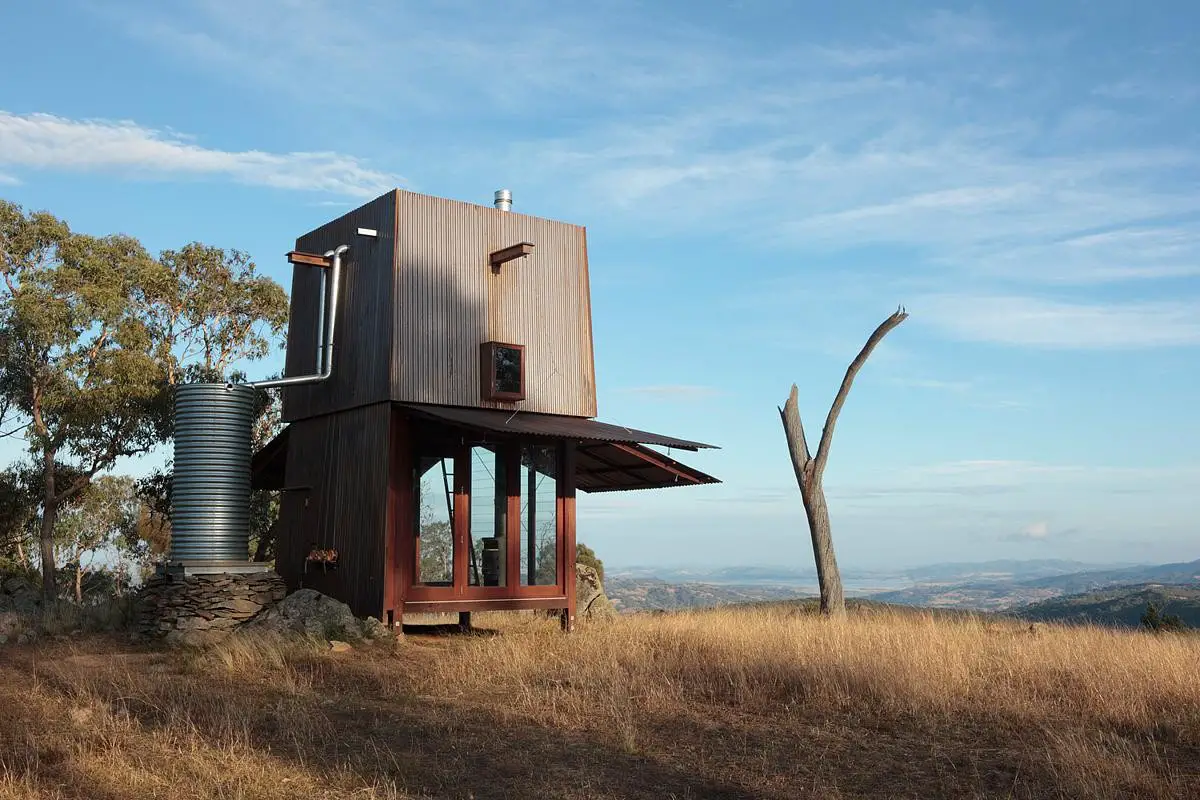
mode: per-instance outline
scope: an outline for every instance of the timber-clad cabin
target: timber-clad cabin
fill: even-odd
[[[395,190],[299,238],[289,260],[294,264],[285,375],[319,372],[323,362],[328,261],[322,254],[344,245],[329,377],[320,383],[282,388],[283,432],[253,457],[253,486],[280,491],[275,567],[292,588],[309,587],[347,602],[356,613],[399,625],[405,613],[537,608],[561,610],[564,629],[574,625],[576,491],[600,492],[716,483],[716,479],[685,465],[650,446],[694,451],[709,445],[598,422],[585,228],[512,212],[499,191],[495,208]]]

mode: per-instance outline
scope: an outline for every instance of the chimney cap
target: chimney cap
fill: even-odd
[[[506,211],[511,209],[512,203],[512,195],[510,190],[506,189],[497,189],[494,194],[494,204],[495,208]]]

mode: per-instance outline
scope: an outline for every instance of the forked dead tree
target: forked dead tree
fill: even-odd
[[[796,477],[805,509],[811,535],[820,591],[820,610],[825,615],[840,616],[845,614],[844,593],[832,542],[830,519],[822,482],[837,419],[857,374],[880,341],[909,316],[901,306],[877,327],[848,368],[828,414],[816,455],[812,456],[807,443],[798,406],[798,388],[794,383],[785,406],[779,409]]]

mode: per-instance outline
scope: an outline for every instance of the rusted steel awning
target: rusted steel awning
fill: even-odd
[[[718,479],[684,464],[667,455],[650,448],[648,444],[691,451],[714,446],[580,418],[545,414],[409,404],[398,404],[416,416],[472,432],[493,440],[514,437],[577,441],[576,484],[578,489],[587,492],[604,492],[720,483]],[[252,486],[256,489],[279,490],[286,485],[285,469],[289,428],[285,430],[254,454],[252,462]]]
[[[711,445],[638,430],[585,418],[538,413],[415,404],[398,404],[415,415],[474,432],[511,437],[575,440],[577,444],[576,486],[579,490],[589,492],[617,491],[719,483],[717,479],[644,445],[651,445],[691,451],[716,448]]]
[[[721,483],[718,479],[697,470],[654,450],[636,443],[596,442],[579,442],[576,452],[576,485],[579,490],[587,492],[604,492]]]
[[[402,403],[397,405],[416,413],[445,423],[498,433],[566,439],[647,444],[691,451],[717,448],[711,445],[638,430],[585,418],[551,414],[419,404]]]

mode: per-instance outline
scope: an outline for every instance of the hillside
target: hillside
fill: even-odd
[[[1011,610],[1012,615],[1031,620],[1137,627],[1149,603],[1158,603],[1165,613],[1177,615],[1189,627],[1200,628],[1200,586],[1187,586],[1150,584],[1146,585],[1111,588],[1101,591],[1065,596],[1032,604]]]
[[[675,610],[689,608],[702,608],[768,600],[780,600],[808,596],[812,591],[805,591],[799,587],[771,585],[722,585],[696,582],[672,583],[657,579],[605,578],[605,592],[618,611],[663,610]]]
[[[933,607],[1004,611],[1063,596],[1094,591],[1112,587],[1140,584],[1179,584],[1200,583],[1200,560],[1191,562],[1062,572],[1076,562],[993,562],[988,565],[956,564],[911,571],[912,575],[923,575],[930,579],[905,588],[871,594],[871,598],[885,602]],[[1029,572],[1040,572],[1044,574],[1031,577]],[[940,575],[943,580],[932,580]]]
[[[536,614],[479,615],[477,635],[408,635],[394,647],[382,643],[341,654],[267,638],[235,639],[205,651],[175,652],[135,647],[126,640],[87,637],[0,650],[0,799],[75,798],[193,800],[197,798],[565,798],[713,798],[719,800],[906,797],[1113,798],[1192,798],[1200,796],[1199,638],[1053,626],[1033,631],[1019,623],[861,608],[841,623],[825,620],[791,607],[626,616],[563,636],[553,621]]]

